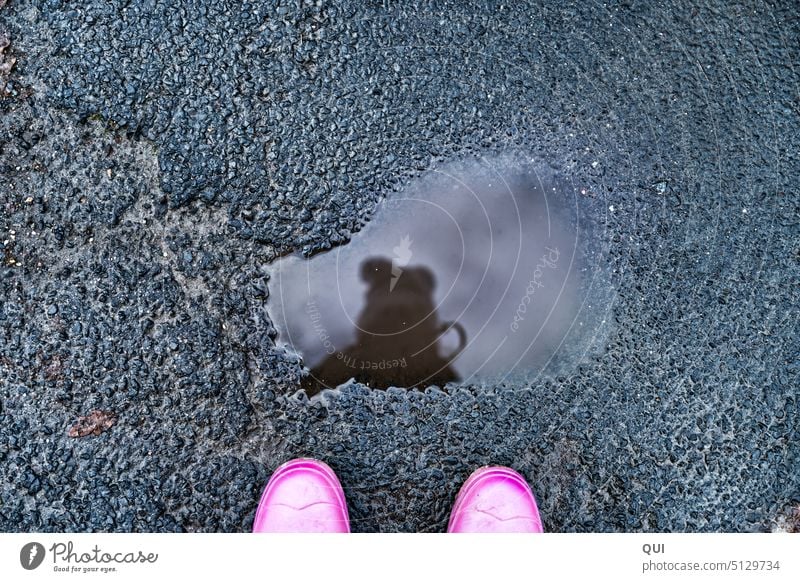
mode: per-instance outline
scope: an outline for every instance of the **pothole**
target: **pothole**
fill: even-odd
[[[610,312],[615,295],[605,259],[603,221],[597,201],[586,195],[586,188],[531,160],[511,155],[501,158],[464,160],[425,174],[379,204],[371,221],[347,244],[307,259],[297,255],[286,256],[272,265],[268,309],[284,346],[300,355],[309,372],[302,386],[311,394],[355,380],[373,388],[445,386],[449,383],[498,383],[514,386],[543,374],[554,375],[567,371],[604,346],[611,321]]]

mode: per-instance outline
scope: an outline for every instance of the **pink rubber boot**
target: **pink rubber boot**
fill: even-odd
[[[448,525],[448,533],[542,533],[543,529],[537,505],[533,493],[525,480],[518,472],[506,467],[485,467],[475,471],[463,485],[456,499]]]
[[[253,528],[253,532],[296,533],[346,533],[350,532],[348,513],[344,494],[340,482],[331,468],[323,462],[305,458],[290,461],[280,466],[274,473],[265,487],[255,516]]]

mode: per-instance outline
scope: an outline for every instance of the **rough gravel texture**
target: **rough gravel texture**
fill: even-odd
[[[10,1],[0,9],[0,32],[9,36],[0,112],[0,531],[245,531],[250,527],[261,486],[280,463],[303,454],[324,459],[340,474],[356,531],[443,531],[458,487],[474,468],[487,463],[510,464],[533,483],[549,531],[765,531],[800,502],[798,318],[800,262],[800,22],[792,2],[491,2],[236,2],[229,0]],[[278,346],[268,313],[269,263],[287,251],[313,253],[354,237],[379,200],[412,176],[459,156],[521,149],[582,184],[600,209],[616,289],[615,330],[605,350],[567,375],[530,384],[379,392],[354,385],[312,401],[297,393],[301,365]],[[71,440],[66,433],[77,419],[96,409],[114,412],[118,422],[100,435]]]

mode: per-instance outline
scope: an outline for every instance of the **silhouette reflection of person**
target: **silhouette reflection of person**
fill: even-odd
[[[361,263],[361,279],[368,284],[366,303],[357,321],[357,336],[354,344],[332,354],[312,370],[302,383],[309,396],[315,394],[325,387],[334,388],[352,379],[373,388],[385,389],[391,386],[409,388],[423,388],[430,385],[441,386],[460,379],[450,364],[466,345],[467,341],[465,329],[457,322],[440,323],[436,315],[433,294],[436,278],[427,267],[393,268],[391,260],[381,257],[372,257]],[[452,329],[458,334],[460,345],[454,353],[442,358],[439,352],[439,339]]]

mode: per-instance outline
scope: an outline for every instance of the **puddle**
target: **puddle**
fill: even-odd
[[[449,382],[509,382],[565,372],[601,346],[607,334],[614,294],[604,267],[601,230],[602,218],[577,186],[540,166],[512,158],[468,161],[450,165],[419,178],[381,202],[369,223],[346,244],[308,259],[293,254],[272,265],[268,309],[284,346],[299,353],[309,372],[303,384],[309,394],[354,380],[374,388],[443,386]]]

